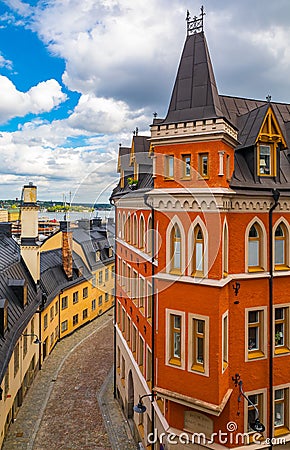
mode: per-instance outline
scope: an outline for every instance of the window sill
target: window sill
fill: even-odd
[[[276,427],[278,428],[274,429],[274,435],[275,437],[278,436],[284,435],[289,433],[290,429],[284,426],[280,427]]]
[[[166,177],[165,175],[164,180],[165,181],[174,181],[174,177]]]
[[[205,373],[205,371],[204,366],[198,365],[199,364],[195,364],[191,366],[191,370],[197,372],[201,373]]]
[[[182,274],[181,271],[176,269],[171,269],[169,273],[173,275],[181,275]]]
[[[286,265],[282,265],[282,264],[280,265],[275,265],[274,270],[277,271],[281,271],[290,270],[290,267]]]
[[[248,354],[248,358],[249,360],[262,358],[266,356],[265,355],[262,351],[256,350],[257,351],[253,351],[249,353]]]
[[[288,347],[284,346],[283,347],[279,347],[275,348],[274,354],[277,355],[288,354],[290,353],[290,349]]]
[[[263,272],[265,271],[264,268],[260,267],[248,267],[248,271],[249,273],[258,272]]]
[[[176,358],[172,358],[169,360],[169,364],[181,367],[181,360]]]

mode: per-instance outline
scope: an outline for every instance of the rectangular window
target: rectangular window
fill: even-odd
[[[209,176],[209,170],[208,157],[208,153],[200,153],[198,156],[198,167],[199,175],[203,178],[208,178]]]
[[[23,337],[23,359],[24,359],[27,353],[28,349],[28,343],[27,328],[24,332]]]
[[[62,310],[66,309],[68,306],[68,297],[66,296],[61,299]]]
[[[264,422],[263,411],[263,395],[262,393],[258,393],[256,394],[248,395],[250,402],[246,402],[248,403],[248,409],[247,414],[248,412],[247,423],[247,431],[251,433],[253,432],[253,431],[250,425],[251,424],[255,423],[256,417],[256,412],[255,407],[258,409],[259,413],[259,419],[262,424]]]
[[[105,293],[105,302],[108,302],[109,300],[109,294],[107,293]]]
[[[139,308],[140,308],[142,312],[144,312],[144,308],[145,292],[145,280],[141,277],[140,276],[139,285]]]
[[[165,177],[169,178],[173,178],[174,176],[174,156],[170,155],[169,156],[165,156]]]
[[[32,318],[31,323],[31,329],[30,334],[31,332],[30,342],[33,343],[35,336],[34,337],[35,329],[35,323],[34,318]]]
[[[87,309],[83,310],[82,314],[83,316],[83,320],[87,319],[88,317],[88,309],[86,308]]]
[[[181,316],[179,315],[174,314],[170,314],[170,363],[178,365],[181,365]]]
[[[86,288],[83,288],[83,299],[84,299],[88,297],[88,287],[84,287]]]
[[[193,330],[192,343],[192,354],[193,358],[192,363],[192,370],[196,370],[201,372],[205,372],[205,320],[193,319],[193,325],[192,332]]]
[[[126,332],[126,338],[127,342],[130,342],[131,334],[131,319],[128,315],[127,317]]]
[[[264,310],[252,310],[247,312],[247,319],[248,337],[247,335],[248,340],[247,344],[248,348],[248,358],[251,359],[263,357],[265,356],[265,341],[266,343],[264,325],[265,325]]]
[[[147,319],[151,319],[152,317],[153,299],[152,289],[152,285],[149,283],[147,283]]]
[[[263,145],[261,144],[257,146],[258,174],[260,176],[273,176],[275,175],[274,164],[274,150],[273,145]]]
[[[62,322],[61,325],[61,331],[62,333],[68,330],[68,320],[66,320]]]
[[[73,295],[73,304],[76,304],[78,301],[78,292],[74,292]]]
[[[54,307],[53,305],[50,309],[50,320],[51,322],[54,318]]]
[[[182,155],[183,168],[182,166],[183,179],[184,178],[190,178],[191,174],[191,155]]]
[[[275,333],[274,337],[275,341],[275,354],[280,354],[284,353],[289,352],[289,307],[275,307]]]
[[[48,317],[46,313],[44,316],[44,331],[48,326]]]
[[[120,349],[118,345],[117,349],[116,364],[117,370],[119,374],[120,371],[120,362],[121,358]]]
[[[5,374],[4,385],[4,399],[5,401],[9,392],[10,384],[9,365],[8,364],[8,366]]]
[[[133,300],[137,298],[138,294],[137,285],[138,275],[136,271],[134,270],[133,270],[132,287],[132,298]]]
[[[54,342],[54,331],[50,336],[50,347],[52,347]]]
[[[289,432],[289,388],[283,388],[279,389],[275,389],[274,394],[274,434],[277,435],[285,434]]]
[[[222,359],[223,371],[227,368],[228,364],[228,331],[229,333],[228,326],[228,313],[227,313],[223,316],[222,321]]]
[[[14,378],[15,378],[18,372],[19,368],[19,341],[14,348]]]
[[[131,349],[133,354],[137,353],[136,352],[137,336],[137,330],[135,326],[133,324],[132,326],[132,347]]]
[[[95,273],[92,277],[92,287],[96,287],[96,276]]]
[[[101,306],[103,302],[103,296],[102,295],[98,297],[98,306]]]
[[[98,276],[98,280],[99,284],[102,284],[103,282],[103,271],[100,271]]]
[[[92,311],[96,310],[96,299],[93,299],[92,302]]]
[[[59,304],[58,299],[55,304],[55,316],[59,315],[58,314],[58,308]]]
[[[151,387],[152,375],[152,353],[150,349],[148,347],[147,350],[146,367],[146,380],[148,384],[149,382]]]
[[[106,267],[105,272],[105,281],[108,281],[109,279],[109,271]]]
[[[124,334],[125,330],[125,311],[122,307],[122,313],[121,326],[121,330]]]
[[[142,371],[143,371],[144,359],[144,342],[142,337],[140,336],[139,337],[138,357],[138,364],[141,370]]]
[[[73,316],[73,326],[77,325],[78,323],[78,314],[77,314]]]

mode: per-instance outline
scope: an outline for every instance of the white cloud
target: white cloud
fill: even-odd
[[[9,60],[4,58],[2,54],[0,52],[0,68],[7,68],[8,70],[12,70],[13,66],[13,65],[12,61]]]
[[[37,114],[50,111],[66,100],[66,95],[62,92],[61,87],[57,81],[53,79],[41,82],[37,85],[32,87],[29,91],[25,92],[18,91],[15,85],[6,77],[0,75],[0,90],[1,94],[0,111],[0,122],[4,123],[13,117],[19,116],[20,117],[24,116],[29,113]]]

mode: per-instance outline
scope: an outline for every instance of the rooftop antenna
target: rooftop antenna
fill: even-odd
[[[187,10],[186,20],[187,24],[187,36],[189,36],[198,32],[203,32],[204,30],[204,14],[205,16],[204,8],[205,7],[201,6],[201,12],[199,16],[200,17],[194,16],[192,19],[189,10]]]

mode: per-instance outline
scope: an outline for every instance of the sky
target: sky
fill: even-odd
[[[186,12],[188,8],[192,16],[200,14],[200,4],[192,0],[1,0],[0,5],[0,199],[20,198],[23,185],[31,181],[38,187],[38,199],[43,200],[61,200],[71,192],[72,201],[90,203],[107,201],[118,180],[116,168],[119,143],[130,147],[133,131],[137,126],[140,134],[149,135],[154,112],[165,118],[186,34]],[[220,94],[263,99],[269,94],[273,101],[290,103],[290,0],[204,0],[205,17],[204,28]]]

